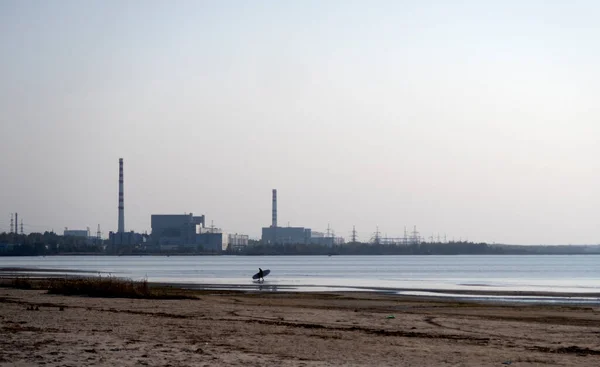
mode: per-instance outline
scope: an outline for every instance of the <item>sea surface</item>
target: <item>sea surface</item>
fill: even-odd
[[[600,255],[530,255],[512,256],[508,255],[414,256],[335,256],[57,256],[35,257],[0,257],[0,268],[27,268],[29,273],[38,271],[42,274],[66,275],[76,271],[86,271],[87,275],[114,276],[137,280],[145,278],[149,281],[184,284],[192,288],[205,287],[228,289],[318,291],[354,290],[395,292],[406,295],[445,295],[457,297],[466,292],[474,293],[470,297],[482,297],[476,293],[483,291],[500,292],[538,292],[575,293],[584,302],[600,302]],[[251,276],[257,272],[259,267],[272,270],[261,285],[251,280]],[[529,297],[518,297],[525,302]],[[550,302],[557,297],[547,297]]]

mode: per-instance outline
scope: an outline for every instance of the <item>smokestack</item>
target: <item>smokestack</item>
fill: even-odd
[[[274,189],[272,191],[272,227],[275,228],[277,227],[277,191],[278,190]]]
[[[14,232],[16,234],[18,234],[18,213],[15,213],[15,217]]]
[[[121,157],[119,160],[119,195],[118,218],[118,233],[124,233],[124,201],[123,166],[123,160]]]

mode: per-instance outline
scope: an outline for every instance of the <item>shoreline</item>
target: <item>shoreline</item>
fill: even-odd
[[[203,283],[159,282],[149,281],[148,284],[152,287],[160,287],[192,291],[226,291],[242,293],[333,293],[381,294],[401,298],[445,301],[482,302],[493,304],[529,303],[529,304],[600,305],[600,292],[560,292],[538,291],[490,290],[423,288],[344,286],[301,285],[263,282],[239,283],[224,284],[220,283]],[[91,271],[64,269],[37,269],[12,267],[14,268],[0,268],[0,285],[10,283],[16,279],[23,278],[39,281],[46,281],[53,278],[68,278],[110,276],[110,274]]]
[[[319,252],[309,253],[233,253],[222,252],[220,253],[212,252],[204,252],[188,253],[184,252],[178,253],[145,252],[139,253],[118,253],[96,252],[74,252],[58,253],[36,254],[8,254],[4,253],[0,254],[0,258],[23,257],[87,256],[137,257],[146,256],[162,256],[166,257],[175,256],[180,256],[184,257],[191,256],[247,256],[251,257],[262,256],[315,256],[319,257],[344,256],[573,256],[577,256],[600,255],[600,250],[593,252],[589,252],[582,250],[573,252],[555,252],[551,251],[545,252],[522,252],[518,251],[512,252],[466,253],[384,253],[323,253]],[[509,245],[519,247],[519,246],[528,247],[528,245]],[[575,246],[597,246],[595,245],[572,245]],[[552,246],[563,246],[561,245],[549,245]]]
[[[496,366],[506,364],[522,366],[600,366],[600,344],[597,337],[600,324],[600,307],[549,305],[516,305],[473,303],[396,296],[384,293],[352,292],[244,292],[209,289],[189,291],[193,299],[167,300],[115,298],[52,295],[40,290],[0,288],[0,365],[90,366],[135,365],[158,366],[210,366],[214,365],[255,366],[275,365],[284,367],[301,366]]]

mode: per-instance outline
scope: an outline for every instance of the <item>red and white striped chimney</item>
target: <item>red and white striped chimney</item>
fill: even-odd
[[[277,227],[277,191],[278,190],[274,189],[272,191],[272,227],[275,228]]]
[[[122,233],[125,231],[124,228],[124,194],[123,171],[123,160],[121,157],[119,160],[119,195],[118,218],[118,233]]]

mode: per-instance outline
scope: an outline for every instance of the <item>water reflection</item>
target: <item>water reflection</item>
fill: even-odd
[[[261,291],[265,291],[274,292],[278,291],[278,286],[273,284],[266,284],[262,283],[258,285],[258,290]]]
[[[600,255],[506,256],[502,255],[430,256],[205,256],[138,257],[134,256],[58,256],[36,257],[0,257],[0,267],[11,273],[44,277],[49,276],[82,275],[82,273],[109,275],[137,280],[146,279],[151,282],[174,284],[201,289],[233,289],[255,291],[332,291],[357,289],[363,291],[440,290],[449,293],[456,291],[528,292],[532,293],[547,292],[559,293],[600,294],[600,273],[598,269]],[[258,267],[271,268],[274,272],[265,283],[259,284],[250,281],[252,275]]]

